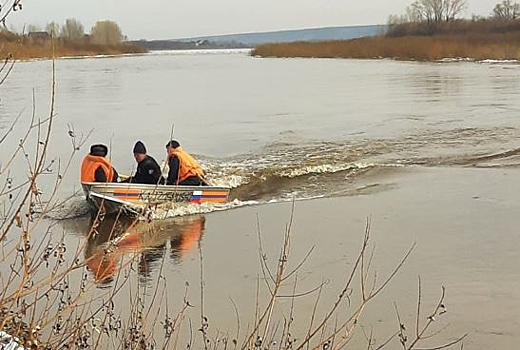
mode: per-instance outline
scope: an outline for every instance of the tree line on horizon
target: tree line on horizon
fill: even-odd
[[[511,0],[504,0],[494,5],[489,16],[479,16],[473,15],[471,19],[467,19],[460,17],[467,8],[469,0],[414,0],[406,9],[405,13],[400,15],[389,15],[387,36],[422,35],[447,34],[477,32],[499,32],[503,33],[520,31],[520,4]]]
[[[61,25],[54,21],[50,21],[42,32],[41,28],[35,25],[28,25],[26,31],[29,36],[35,36],[39,33],[43,35],[47,34],[49,38],[62,39],[72,42],[80,42],[86,40],[95,45],[117,45],[127,38],[123,34],[121,28],[116,22],[109,20],[105,20],[97,21],[88,34],[86,32],[84,26],[80,21],[74,18],[69,18]]]
[[[468,0],[414,0],[406,9],[404,14],[400,15],[389,15],[388,24],[410,23],[417,22],[430,22],[454,21],[468,6]],[[520,18],[520,3],[509,0],[504,0],[495,5],[489,17],[482,17],[473,15],[473,20],[489,19],[506,20],[515,20]]]
[[[148,49],[127,42],[119,26],[116,22],[108,20],[102,20],[95,23],[87,33],[82,23],[76,19],[68,18],[61,25],[54,21],[48,23],[44,28],[33,25],[27,25],[21,33],[0,25],[0,56],[14,57],[18,59],[25,59],[49,57],[103,55],[133,54],[146,52]]]

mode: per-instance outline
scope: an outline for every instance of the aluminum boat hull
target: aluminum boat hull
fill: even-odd
[[[228,202],[230,189],[226,187],[208,186],[181,186],[159,185],[131,184],[121,183],[82,183],[87,199],[97,211],[101,209],[109,213],[120,211],[125,211],[131,213],[139,213],[148,208],[164,207],[166,208],[171,207],[177,204],[194,204],[213,203],[222,204]]]

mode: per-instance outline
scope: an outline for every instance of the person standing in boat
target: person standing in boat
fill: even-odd
[[[118,177],[118,173],[106,157],[108,153],[108,147],[102,144],[91,145],[90,152],[83,160],[81,168],[81,182],[117,182]]]
[[[204,186],[208,185],[204,178],[204,172],[195,159],[189,154],[183,150],[178,141],[174,140],[170,140],[166,145],[168,156],[168,162],[169,168],[168,177],[166,183],[168,185]]]
[[[164,183],[164,179],[162,175],[160,167],[155,159],[147,154],[146,148],[143,142],[137,141],[133,149],[134,157],[138,164],[137,169],[135,175],[123,181],[124,182],[136,183],[141,184],[151,184],[155,185]]]

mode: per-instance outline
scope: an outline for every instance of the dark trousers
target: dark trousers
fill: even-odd
[[[184,186],[207,186],[207,183],[201,179],[197,176],[191,176],[179,183],[179,185]]]

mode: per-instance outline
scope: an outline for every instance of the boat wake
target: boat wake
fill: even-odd
[[[520,150],[514,141],[520,139],[520,130],[508,127],[496,128],[468,128],[443,131],[430,131],[388,139],[352,139],[333,142],[314,141],[304,142],[274,142],[257,152],[224,159],[199,157],[207,172],[210,181],[217,186],[231,187],[230,202],[225,204],[177,204],[173,207],[156,209],[151,215],[155,218],[165,218],[212,212],[259,204],[296,200],[342,196],[364,195],[395,188],[391,175],[415,167],[468,167],[491,168],[520,167]],[[83,196],[73,200],[65,207],[51,214],[55,219],[82,215],[89,211]]]
[[[520,130],[508,127],[495,128],[462,128],[444,131],[436,130],[388,139],[355,139],[333,142],[317,142],[273,143],[254,153],[227,159],[204,159],[204,164],[214,184],[232,187],[231,197],[243,201],[252,200],[262,202],[285,200],[289,198],[299,199],[334,196],[340,193],[356,193],[355,188],[384,182],[385,175],[407,167],[423,166],[428,167],[470,166],[475,167],[509,167],[520,166],[520,150],[514,141],[520,137]]]
[[[155,208],[150,212],[152,219],[159,219],[159,220],[168,218],[199,214],[204,214],[219,211],[228,210],[240,207],[249,206],[259,204],[257,201],[242,201],[235,199],[227,203],[223,204],[208,203],[196,204],[189,203],[187,204],[176,204],[168,208],[161,207]]]

